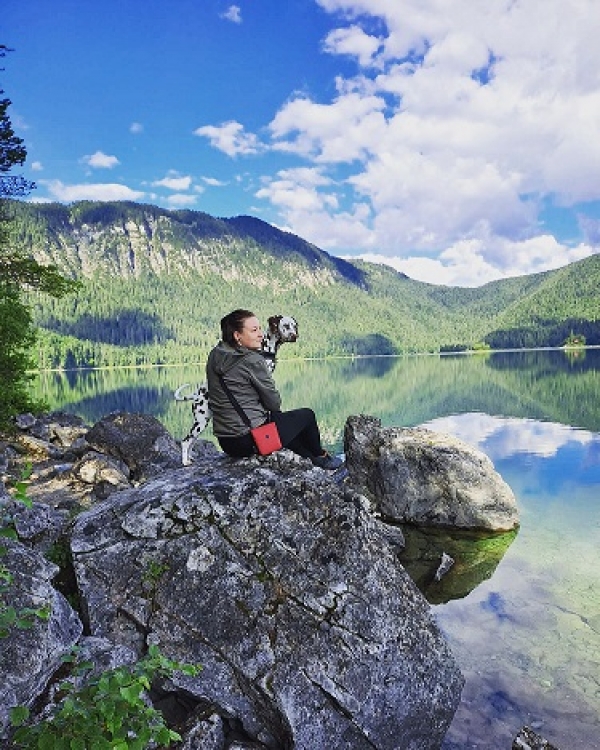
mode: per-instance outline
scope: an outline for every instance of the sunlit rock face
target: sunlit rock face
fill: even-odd
[[[362,415],[349,417],[345,426],[344,441],[347,466],[351,483],[370,497],[385,516],[396,521],[426,526],[445,526],[468,529],[511,530],[519,525],[518,510],[514,494],[485,454],[455,437],[422,428],[383,428],[379,419]]]
[[[220,717],[236,717],[246,735],[270,748],[439,748],[461,697],[462,677],[424,599],[398,561],[391,534],[372,513],[367,499],[325,472],[284,451],[265,460],[209,460],[194,467],[167,472],[139,487],[117,493],[77,519],[72,542],[77,577],[89,616],[89,632],[140,651],[151,641],[171,658],[204,666],[198,677],[177,678],[176,684],[185,694],[214,707]]]

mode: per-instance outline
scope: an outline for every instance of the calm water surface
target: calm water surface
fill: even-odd
[[[402,560],[429,601],[466,678],[462,700],[444,744],[444,750],[510,748],[512,739],[524,723],[533,727],[563,750],[592,750],[600,747],[600,364],[599,350],[585,350],[574,356],[561,351],[498,353],[487,356],[376,358],[298,362],[281,360],[275,374],[286,408],[309,405],[317,411],[325,441],[332,450],[341,451],[346,416],[361,413],[379,417],[385,426],[424,426],[458,436],[486,453],[516,494],[522,524],[518,533],[488,537],[424,533],[406,528],[407,550]],[[184,382],[195,383],[203,379],[203,366],[43,374],[39,389],[53,408],[75,412],[91,424],[115,409],[155,414],[176,438],[184,437],[190,422],[189,405],[173,401],[173,389]],[[441,551],[447,551],[457,562],[438,585],[431,582]]]

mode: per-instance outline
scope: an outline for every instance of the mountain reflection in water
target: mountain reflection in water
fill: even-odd
[[[316,411],[327,448],[343,452],[343,428],[348,415],[365,414],[380,418],[384,426],[422,426],[454,435],[485,452],[516,495],[522,525],[516,533],[485,535],[403,528],[408,543],[401,560],[431,603],[433,613],[449,642],[466,679],[462,698],[442,750],[506,748],[524,723],[534,727],[562,750],[592,750],[600,736],[600,574],[598,563],[600,540],[600,351],[590,348],[573,353],[562,351],[508,352],[482,355],[387,357],[305,361],[281,360],[274,375],[286,409],[309,405]],[[184,382],[195,384],[204,379],[204,366],[196,366],[42,374],[36,395],[45,397],[52,408],[80,414],[90,425],[108,413],[119,410],[154,414],[179,440],[187,433],[191,417],[189,405],[173,401],[173,391]],[[443,551],[456,561],[440,582],[432,581]],[[209,428],[203,437],[214,440]]]

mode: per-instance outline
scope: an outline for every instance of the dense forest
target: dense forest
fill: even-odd
[[[300,340],[281,356],[308,357],[450,351],[488,345],[494,349],[561,346],[569,339],[600,345],[600,304],[597,293],[600,279],[600,258],[594,256],[554,271],[490,283],[476,289],[438,286],[415,281],[386,266],[342,260],[293,235],[250,216],[221,219],[196,211],[169,211],[155,206],[124,202],[105,203],[37,204],[12,201],[12,242],[41,263],[55,264],[64,275],[83,282],[77,293],[58,299],[32,294],[30,298],[35,320],[41,331],[36,358],[41,368],[200,362],[218,339],[218,320],[231,309],[242,306],[254,310],[263,322],[271,314],[293,314],[299,322]]]

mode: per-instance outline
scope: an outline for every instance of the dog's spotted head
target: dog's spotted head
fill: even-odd
[[[297,320],[291,316],[276,315],[269,318],[268,323],[269,333],[273,335],[282,343],[286,343],[295,342],[299,337]]]

